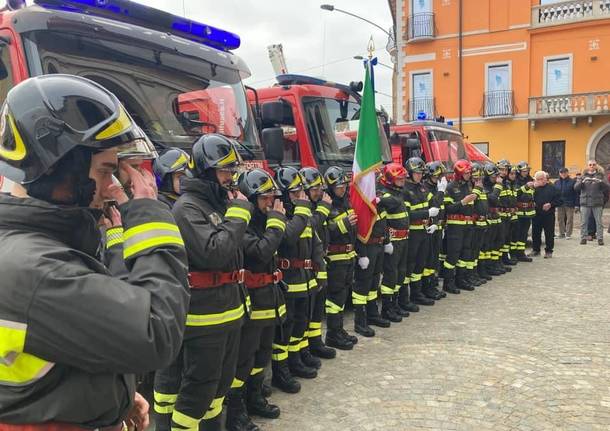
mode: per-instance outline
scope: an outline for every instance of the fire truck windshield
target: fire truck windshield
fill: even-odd
[[[467,158],[462,136],[458,133],[432,128],[427,130],[428,138],[434,160],[444,161],[448,169],[452,169],[456,160]]]
[[[27,32],[24,36],[36,48],[27,50],[30,70],[45,74],[60,73],[79,75],[95,81],[112,91],[122,102],[134,119],[158,146],[176,146],[188,149],[204,133],[219,133],[236,139],[246,147],[246,158],[262,158],[262,149],[255,130],[255,123],[247,101],[244,88],[238,71],[208,62],[203,59],[149,46],[144,46],[109,38],[91,37],[63,32],[44,31]]]
[[[319,159],[323,161],[344,163],[349,165],[353,162],[359,124],[360,104],[353,99],[347,100],[340,100],[328,98],[310,97],[303,97],[303,103],[308,134],[312,142]],[[387,161],[391,160],[389,145],[382,125],[379,123],[379,135],[382,148],[383,159]]]

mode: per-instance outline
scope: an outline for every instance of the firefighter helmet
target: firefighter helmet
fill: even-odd
[[[426,164],[427,174],[428,177],[437,177],[437,178],[442,176],[447,173],[445,172],[447,171],[445,166],[442,162],[438,161],[434,161]]]
[[[407,171],[401,164],[397,163],[389,163],[383,167],[382,174],[380,181],[381,184],[387,187],[394,188],[396,187],[396,180],[403,179],[407,178]]]
[[[335,166],[330,166],[326,171],[324,177],[326,184],[330,186],[335,186],[346,185],[348,182],[348,178],[345,171],[341,167]]]
[[[288,166],[279,168],[276,173],[276,179],[277,183],[282,191],[287,192],[293,192],[298,191],[303,189],[303,183],[302,178],[297,169],[293,167]]]
[[[483,170],[486,177],[490,177],[499,175],[499,170],[495,163],[490,162],[486,162],[483,167]]]
[[[454,179],[459,181],[464,179],[464,175],[472,173],[472,165],[470,161],[461,159],[454,163],[453,167],[454,173]]]
[[[425,163],[421,158],[417,157],[411,157],[406,161],[405,166],[405,167],[407,171],[410,175],[414,173],[425,173]]]
[[[153,165],[153,170],[157,183],[158,187],[160,187],[164,184],[166,176],[174,173],[184,171],[188,168],[189,156],[184,150],[175,147],[171,147],[154,160]]]
[[[194,144],[192,150],[192,156],[189,166],[195,175],[200,177],[204,177],[206,172],[212,169],[226,169],[235,170],[241,163],[241,157],[233,140],[222,135],[212,133],[201,136]]]
[[[302,178],[303,186],[306,191],[316,187],[320,187],[325,188],[325,183],[323,177],[317,168],[311,167],[306,167],[301,169],[300,169],[299,173]]]
[[[240,190],[252,203],[258,196],[265,195],[270,195],[277,196],[281,195],[280,188],[270,175],[265,171],[261,169],[255,169],[241,174],[238,181]]]
[[[471,177],[474,179],[478,179],[483,178],[484,174],[483,165],[482,167],[480,163],[474,162],[471,166],[471,170],[472,172]]]
[[[496,163],[497,168],[500,170],[505,169],[510,169],[511,167],[511,162],[505,159],[502,159]]]
[[[529,171],[532,169],[526,161],[520,161],[517,166],[518,171]]]

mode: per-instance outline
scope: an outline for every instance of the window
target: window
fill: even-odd
[[[411,119],[415,121],[420,113],[425,113],[427,118],[434,118],[435,114],[433,95],[433,91],[432,72],[416,72],[411,75],[411,97],[410,105]]]
[[[473,143],[474,146],[480,151],[487,156],[489,156],[489,142],[480,142],[478,143]]]
[[[8,91],[12,88],[13,84],[10,57],[9,46],[0,46],[0,105],[5,101]]]
[[[513,114],[512,79],[511,63],[486,64],[486,91],[484,103],[484,116],[488,117],[493,116],[505,116]]]
[[[572,90],[572,56],[565,56],[563,57],[545,58],[545,74],[544,78],[545,84],[545,95],[548,96],[564,95],[571,94]]]
[[[565,165],[565,141],[546,141],[542,143],[542,169],[547,172],[548,172],[551,177],[557,177],[561,168]]]

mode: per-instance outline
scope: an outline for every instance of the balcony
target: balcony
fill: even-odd
[[[436,118],[435,99],[432,97],[418,97],[409,100],[409,117],[410,121],[414,121],[418,119],[418,115],[421,113],[425,113],[427,119]]]
[[[424,41],[434,39],[435,35],[435,30],[434,13],[430,12],[425,13],[420,13],[409,16],[407,22],[407,42]]]
[[[610,0],[574,0],[542,5],[537,5],[532,7],[532,28],[538,28],[585,21],[610,18]]]
[[[600,92],[540,97],[533,97],[529,99],[529,116],[530,120],[572,118],[574,123],[577,117],[589,117],[603,115],[610,115],[610,91]]]
[[[483,104],[481,111],[481,115],[486,118],[495,118],[512,117],[514,114],[514,100],[513,91],[509,90],[503,91],[493,91],[484,93]]]

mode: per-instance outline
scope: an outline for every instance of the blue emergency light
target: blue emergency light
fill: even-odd
[[[233,50],[239,48],[241,41],[237,34],[175,15],[137,3],[127,0],[33,0],[37,5],[50,9],[89,14],[152,28],[182,37],[225,51]]]
[[[420,111],[417,116],[417,119],[421,121],[425,121],[427,117],[426,113],[422,111]]]
[[[453,125],[454,127],[454,122],[452,120],[448,120],[447,123],[447,125],[452,127]]]

